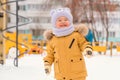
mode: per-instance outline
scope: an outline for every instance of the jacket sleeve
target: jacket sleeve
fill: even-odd
[[[44,62],[49,62],[51,66],[54,61],[54,48],[53,48],[51,43],[49,41],[47,44],[47,51],[46,49],[47,53],[47,54],[45,58],[44,57]]]
[[[92,49],[91,43],[86,40],[85,37],[80,34],[80,36],[78,38],[78,45],[81,51],[83,52],[85,50],[83,49],[90,48]]]

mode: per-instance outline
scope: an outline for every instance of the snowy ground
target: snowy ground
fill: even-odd
[[[53,75],[54,73],[53,69],[52,67],[52,71],[50,75],[48,76],[44,73],[43,60],[42,61],[43,57],[44,56],[38,55],[26,55],[20,59],[19,60],[19,65],[18,67],[14,67],[13,62],[13,60],[12,59],[8,59],[6,60],[6,64],[4,65],[0,65],[0,80],[55,80]],[[88,71],[88,75],[87,80],[120,80],[120,53],[118,53],[114,52],[112,58],[109,54],[109,51],[108,53],[105,57],[105,55],[101,55],[97,54],[93,56],[94,57],[88,59],[88,58],[85,57],[87,69]]]

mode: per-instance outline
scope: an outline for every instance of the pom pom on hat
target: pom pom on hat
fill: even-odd
[[[57,9],[52,9],[50,13],[51,17],[51,21],[53,26],[55,26],[57,18],[63,16],[67,17],[71,24],[73,22],[73,18],[71,12],[69,8],[59,8]]]

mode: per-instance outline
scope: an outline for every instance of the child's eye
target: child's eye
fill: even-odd
[[[61,22],[61,20],[57,20],[60,22]]]
[[[64,20],[67,21],[67,19]]]
[[[66,21],[68,21],[68,19],[63,20]]]

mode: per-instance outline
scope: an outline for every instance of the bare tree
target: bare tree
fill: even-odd
[[[104,32],[106,35],[106,42],[108,42],[109,34],[109,30],[111,22],[110,23],[110,18],[109,14],[111,14],[113,10],[114,12],[118,6],[116,5],[118,4],[114,4],[109,1],[111,0],[54,0],[50,1],[52,0],[47,0],[47,2],[48,2],[61,1],[63,6],[65,6],[69,7],[71,10],[73,17],[73,22],[76,23],[84,22],[88,23],[92,25],[92,30],[94,34],[94,39],[95,43],[97,41],[99,41],[99,36],[98,34],[96,22],[99,21],[100,24],[102,24]],[[98,15],[96,18],[95,15],[98,14]],[[63,4],[64,2],[64,5]]]
[[[37,25],[36,28],[31,28],[30,30],[32,31],[32,35],[38,39],[40,35],[41,30]]]

